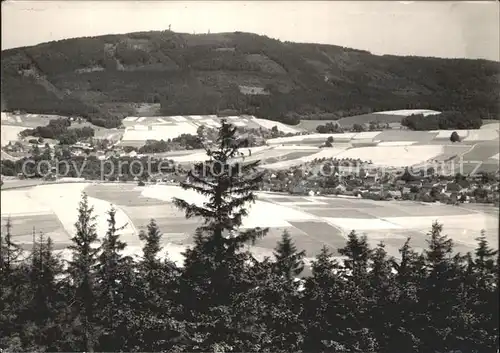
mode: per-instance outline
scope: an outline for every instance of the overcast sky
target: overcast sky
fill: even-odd
[[[495,1],[473,2],[458,2],[382,1],[378,2],[332,1],[327,2],[297,1],[253,1],[248,2],[226,1],[73,1],[25,1],[7,0],[2,3],[2,49],[31,45],[66,38],[154,30],[166,30],[170,24],[172,31],[194,33],[242,31],[262,34],[282,40],[333,44],[368,50],[375,54],[385,54],[469,58],[482,58],[500,61],[499,3]]]

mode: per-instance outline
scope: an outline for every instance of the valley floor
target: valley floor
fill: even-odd
[[[413,248],[420,249],[427,247],[426,236],[434,220],[444,224],[444,232],[454,240],[457,250],[463,253],[474,249],[476,238],[484,228],[491,244],[497,244],[498,208],[476,205],[453,206],[437,204],[426,204],[408,201],[391,201],[381,202],[366,200],[316,196],[312,197],[295,196],[272,193],[258,193],[258,202],[250,207],[248,216],[244,220],[243,227],[270,227],[270,233],[251,248],[258,257],[270,256],[283,231],[287,230],[295,241],[297,248],[306,250],[308,258],[316,256],[324,245],[333,251],[345,245],[347,235],[352,229],[367,236],[370,244],[374,246],[382,241],[390,255],[397,257],[399,248],[410,235]],[[57,249],[63,249],[69,245],[74,229],[78,204],[82,192],[86,192],[96,215],[98,234],[105,234],[107,228],[106,213],[112,206],[116,207],[118,225],[126,225],[121,232],[122,239],[128,243],[128,252],[138,254],[142,245],[137,235],[154,217],[163,233],[164,249],[172,259],[182,263],[181,252],[192,243],[192,236],[199,223],[197,219],[185,219],[184,214],[175,208],[170,201],[174,196],[198,204],[204,201],[198,194],[185,191],[174,185],[153,185],[142,187],[131,184],[103,183],[69,183],[61,184],[30,186],[1,191],[1,213],[3,226],[9,216],[12,221],[14,240],[29,249],[32,240],[32,232],[42,232],[52,237]]]

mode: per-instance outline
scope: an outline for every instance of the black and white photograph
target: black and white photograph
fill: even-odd
[[[499,353],[500,1],[165,1],[6,0],[1,2],[1,121],[0,352],[299,353]]]

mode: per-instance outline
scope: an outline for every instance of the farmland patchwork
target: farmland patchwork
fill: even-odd
[[[397,248],[404,243],[406,231],[411,231],[414,236],[412,240],[417,248],[425,246],[426,233],[434,220],[444,223],[446,231],[462,248],[472,250],[481,229],[485,229],[491,242],[495,244],[498,221],[498,214],[452,206],[419,204],[408,202],[379,202],[367,200],[326,197],[299,197],[266,193],[259,193],[257,202],[249,208],[249,215],[243,220],[243,227],[271,227],[270,235],[257,243],[252,249],[261,255],[271,251],[283,230],[289,231],[299,248],[305,249],[310,257],[317,255],[323,246],[334,248],[343,246],[348,232],[355,230],[373,240],[382,239],[392,244],[388,249],[391,255],[398,256]],[[78,202],[83,191],[89,195],[89,203],[95,208],[98,234],[103,235],[106,230],[106,212],[112,205],[116,207],[118,224],[126,226],[121,232],[123,238],[130,246],[129,252],[139,251],[141,244],[137,235],[152,218],[156,219],[164,235],[164,242],[169,254],[181,262],[181,251],[192,242],[192,234],[200,222],[196,219],[185,219],[184,215],[171,204],[172,197],[179,197],[191,203],[201,204],[205,201],[203,197],[175,186],[159,185],[140,187],[129,184],[107,184],[75,183],[71,184],[43,185],[2,191],[2,219],[10,217],[14,226],[13,233],[17,241],[26,247],[31,243],[33,229],[51,235],[58,249],[67,246],[74,231]]]

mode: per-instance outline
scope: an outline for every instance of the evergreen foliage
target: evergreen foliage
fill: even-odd
[[[266,234],[264,229],[243,229],[241,220],[254,198],[253,190],[260,177],[253,163],[239,166],[229,163],[237,151],[238,139],[232,126],[224,123],[215,149],[207,151],[209,159],[191,173],[183,186],[204,195],[209,200],[202,204],[192,204],[182,200],[175,201],[189,216],[203,220],[194,235],[194,243],[185,253],[184,267],[179,267],[162,254],[162,233],[153,219],[140,237],[143,242],[143,254],[136,259],[123,255],[127,246],[120,238],[121,225],[116,224],[116,210],[112,209],[105,215],[95,215],[86,195],[82,195],[72,243],[70,260],[64,263],[55,252],[51,239],[39,233],[31,250],[22,252],[12,236],[10,219],[1,235],[0,348],[4,352],[34,351],[39,352],[97,351],[196,352],[341,352],[494,353],[498,348],[498,253],[488,242],[484,232],[478,238],[475,253],[457,254],[451,238],[444,234],[442,224],[434,223],[427,237],[428,247],[420,253],[412,249],[409,237],[400,249],[398,258],[389,257],[383,243],[371,248],[367,238],[352,231],[342,249],[323,248],[309,266],[305,253],[296,247],[290,234],[284,232],[275,249],[274,256],[259,261],[247,251],[246,244]],[[104,234],[96,234],[96,216],[108,217],[108,231]],[[241,172],[231,174],[234,167]]]
[[[411,56],[374,55],[365,51],[324,44],[282,42],[278,40],[249,33],[193,34],[155,31],[62,40],[29,47],[2,50],[2,109],[82,117],[96,125],[110,128],[119,127],[122,117],[136,114],[135,103],[160,104],[162,115],[221,114],[230,111],[233,115],[248,114],[296,125],[303,119],[335,119],[380,111],[404,109],[430,109],[446,112],[441,118],[418,117],[410,119],[409,126],[420,130],[424,126],[439,126],[428,130],[443,128],[463,129],[482,124],[480,119],[498,119],[498,62],[482,60],[427,58]],[[267,94],[244,94],[240,89],[250,83],[255,87],[265,90]]]

